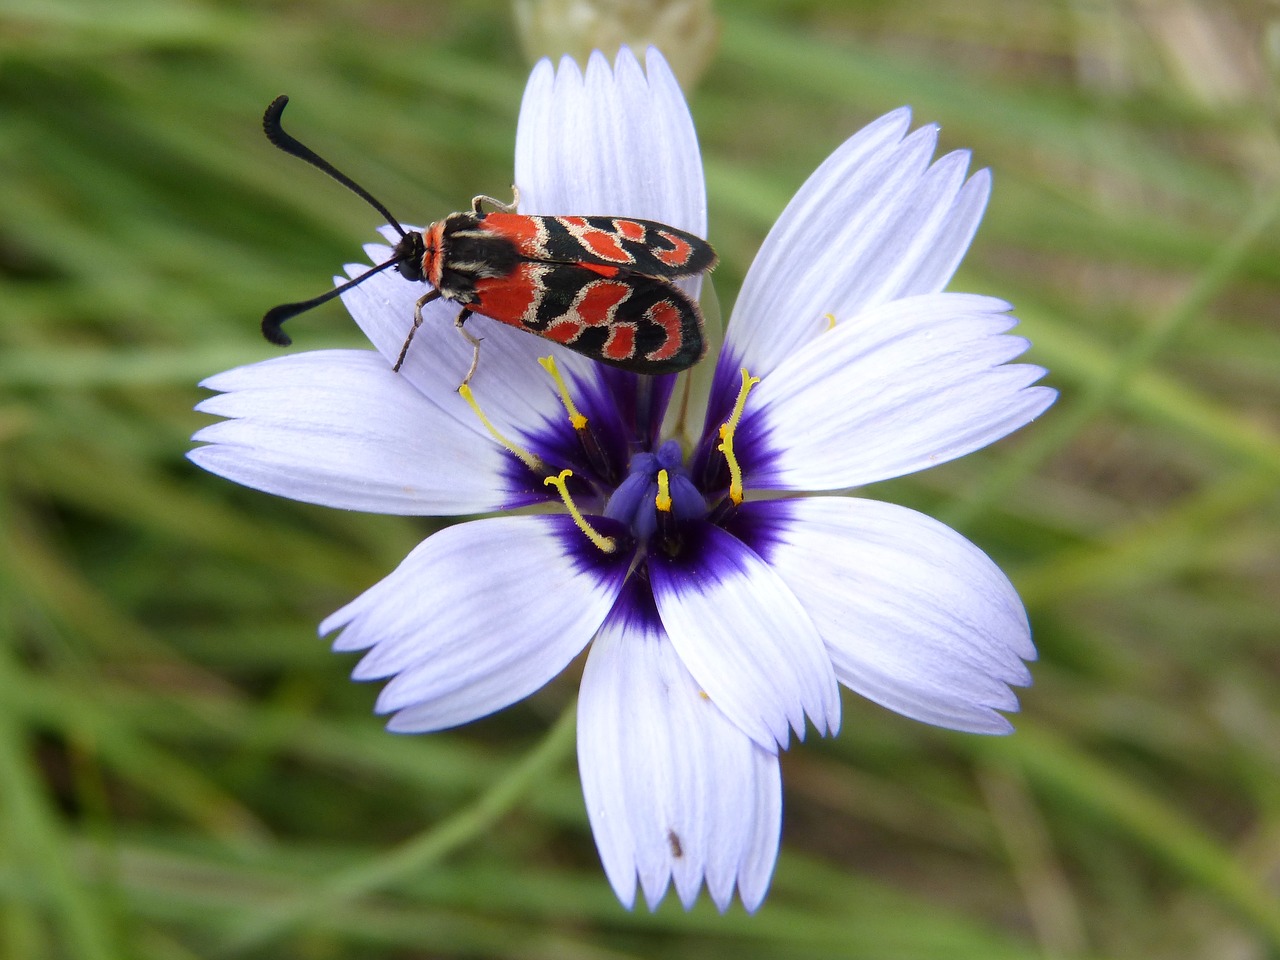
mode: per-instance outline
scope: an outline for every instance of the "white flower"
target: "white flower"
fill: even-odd
[[[776,858],[782,809],[777,751],[810,720],[822,734],[839,727],[838,683],[909,717],[958,730],[1002,734],[1034,653],[1023,607],[1007,579],[978,548],[942,524],[901,506],[844,496],[778,497],[779,493],[837,491],[923,469],[981,448],[1032,420],[1054,401],[1038,367],[1009,363],[1026,349],[1002,300],[942,292],[977,228],[990,188],[985,170],[966,179],[967,153],[952,153],[931,164],[937,129],[909,130],[906,108],[868,125],[818,169],[779,219],[743,283],[714,376],[704,427],[689,451],[660,433],[675,381],[616,371],[478,316],[468,326],[485,341],[473,388],[485,414],[533,468],[497,442],[455,390],[471,349],[451,328],[456,307],[432,303],[400,374],[392,373],[421,286],[381,273],[342,297],[377,350],[304,352],[215,375],[201,410],[227,418],[200,431],[191,458],[206,469],[263,491],[340,508],[421,515],[495,513],[561,499],[543,480],[571,468],[567,492],[586,519],[555,513],[505,515],[464,522],[427,538],[393,573],[321,624],[340,650],[367,650],[353,676],[388,681],[377,703],[393,730],[423,732],[455,726],[499,710],[539,689],[590,644],[579,700],[579,764],[588,811],[604,867],[620,900],[631,906],[638,884],[652,908],[673,881],[682,903],[692,905],[703,882],[722,911],[736,890],[748,911],[762,903]],[[528,83],[517,137],[516,174],[523,214],[608,214],[652,219],[706,235],[705,197],[696,139],[684,100],[661,56],[649,50],[646,74],[625,50],[613,70],[597,53],[583,75],[572,62],[538,64]],[[555,383],[536,359],[550,353],[588,427],[574,431]],[[387,247],[370,246],[373,263],[387,259]]]

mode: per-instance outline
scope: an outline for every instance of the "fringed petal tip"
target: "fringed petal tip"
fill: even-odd
[[[706,236],[705,190],[700,153],[689,110],[667,63],[655,49],[647,52],[644,70],[630,49],[621,50],[613,67],[599,51],[592,54],[584,73],[572,59],[564,58],[552,75],[549,64],[535,70],[522,105],[516,139],[516,182],[521,192],[521,213],[540,215],[617,215],[659,221]]]
[[[451,515],[496,509],[514,495],[499,447],[481,440],[473,426],[443,415],[404,379],[394,375],[381,356],[370,351],[332,350],[297,353],[230,370],[204,380],[203,386],[220,392],[201,401],[196,409],[225,419],[202,428],[192,439],[204,445],[189,452],[189,459],[204,469],[249,487],[304,502],[351,510],[406,515]]]
[[[584,673],[579,708],[579,765],[587,809],[604,869],[620,901],[629,908],[634,904],[638,887],[649,909],[655,909],[672,885],[685,909],[692,908],[703,886],[721,911],[729,909],[735,890],[748,912],[758,908],[766,893],[777,856],[781,818],[781,783],[777,755],[753,742],[709,700],[666,638],[648,600],[626,593],[592,645]]]
[[[1017,712],[1019,702],[1012,689],[1032,683],[1026,663],[1035,659],[1026,612],[1011,582],[979,548],[939,521],[897,505],[847,496],[753,502],[744,508],[744,535],[804,606],[822,636],[840,682],[865,697],[913,719],[956,730],[992,734],[1008,733],[1013,727],[1000,712]]]
[[[908,134],[912,111],[904,106],[872,122],[844,143],[805,182],[774,225],[746,276],[726,336],[726,353],[761,377],[795,351],[822,333],[824,316],[848,317],[894,299],[940,291],[950,279],[973,238],[989,197],[990,174],[982,170],[965,179],[970,157],[967,151],[955,151],[931,163],[939,128],[930,124]]]
[[[895,300],[848,319],[838,319],[833,328],[788,358],[755,388],[742,424],[744,469],[750,469],[754,485],[766,489],[809,491],[846,489],[915,472],[952,460],[995,442],[1037,418],[1056,399],[1056,391],[1035,384],[1046,372],[1038,365],[1011,363],[1029,347],[1027,339],[1006,333],[1017,322],[1002,299],[966,294],[936,293]]]

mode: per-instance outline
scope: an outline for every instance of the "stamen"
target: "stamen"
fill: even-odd
[[[663,469],[658,472],[657,477],[658,490],[655,500],[655,506],[658,511],[665,513],[669,513],[672,508],[672,500],[670,494],[669,475],[667,470]]]
[[[561,399],[575,431],[581,431],[586,427],[588,420],[576,407],[565,383],[552,356],[538,358],[539,363],[549,374],[555,383]]]
[[[603,535],[588,522],[578,509],[567,489],[566,478],[572,475],[572,470],[565,469],[557,476],[549,476],[544,479],[544,484],[556,487],[564,503],[575,523],[595,546],[605,553],[613,553],[617,548],[616,540]]]
[[[464,383],[458,389],[459,393],[494,439],[535,473],[541,475],[547,472],[546,465],[537,457],[519,447],[500,433],[479,407],[468,384]]]
[[[671,557],[679,556],[684,548],[684,540],[679,523],[673,511],[673,499],[670,493],[670,476],[667,469],[660,469],[656,475],[657,491],[654,502],[656,510],[656,535],[650,543]]]
[[[836,316],[832,313],[828,312],[823,315],[828,323],[827,332],[829,332],[835,328],[838,322]]]
[[[725,457],[730,473],[729,499],[736,505],[742,503],[744,494],[741,469],[733,450],[733,439],[744,409],[747,396],[754,385],[760,382],[759,378],[751,377],[745,367],[741,371],[743,381],[730,418],[718,428],[721,441],[717,448]]]
[[[539,363],[553,379],[562,402],[589,465],[607,485],[614,485],[618,479],[618,475],[609,458],[605,455],[595,434],[588,426],[588,418],[580,412],[574,403],[566,383],[559,372],[553,356],[539,358]]]

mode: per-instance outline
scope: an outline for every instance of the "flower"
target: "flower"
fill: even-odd
[[[387,682],[376,703],[393,731],[430,732],[495,712],[543,687],[589,645],[578,708],[578,760],[590,821],[605,870],[621,902],[632,906],[638,884],[652,909],[672,883],[687,907],[704,884],[722,911],[736,891],[748,911],[762,903],[777,855],[782,810],[778,751],[810,721],[824,735],[840,725],[839,683],[908,717],[959,730],[1003,734],[1034,651],[1024,610],[1010,582],[978,548],[939,522],[897,505],[840,495],[784,496],[841,490],[923,469],[981,448],[1032,420],[1054,401],[1038,367],[1009,363],[1027,348],[1004,301],[941,291],[967,248],[989,196],[985,170],[966,178],[969,155],[958,151],[931,163],[937,128],[909,131],[910,112],[900,108],[858,132],[814,173],[779,219],[745,278],[710,385],[704,422],[687,447],[663,430],[677,378],[624,374],[478,316],[468,323],[484,340],[471,408],[455,389],[471,349],[451,328],[455,308],[433,303],[399,374],[391,372],[420,288],[382,273],[342,297],[378,351],[338,350],[294,354],[215,375],[200,410],[226,418],[199,431],[191,459],[210,471],[263,491],[340,508],[419,515],[501,514],[459,523],[429,537],[391,574],[320,624],[338,651],[367,650],[352,676]],[[659,53],[649,50],[646,73],[625,49],[613,69],[596,53],[583,75],[571,61],[534,68],[520,115],[515,167],[523,214],[604,213],[663,221],[706,236],[705,197],[695,133],[681,93]],[[508,513],[564,500],[571,512]],[[384,245],[367,248],[374,264],[390,256]]]

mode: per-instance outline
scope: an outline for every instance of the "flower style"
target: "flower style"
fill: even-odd
[[[840,147],[806,182],[767,237],[742,286],[710,384],[704,421],[685,445],[669,434],[676,377],[646,378],[612,369],[476,315],[468,324],[484,341],[470,408],[455,388],[471,350],[452,328],[456,307],[433,303],[399,374],[391,372],[420,288],[384,273],[342,295],[349,311],[377,349],[304,352],[228,371],[204,382],[217,393],[198,408],[225,419],[199,431],[191,458],[207,470],[270,493],[340,508],[412,515],[503,514],[460,523],[428,537],[393,573],[321,623],[340,651],[367,650],[352,676],[387,682],[376,704],[396,732],[438,731],[490,714],[540,689],[590,644],[578,708],[578,758],[588,814],[605,870],[621,902],[631,907],[638,883],[652,909],[672,882],[687,908],[703,884],[723,911],[736,891],[749,911],[765,897],[778,850],[782,804],[778,751],[810,721],[822,735],[839,728],[839,683],[905,716],[957,730],[1003,734],[1034,655],[1024,610],[1009,581],[978,548],[942,524],[902,506],[845,496],[777,496],[842,490],[920,470],[979,449],[1034,419],[1054,401],[1038,367],[1009,363],[1027,349],[1003,300],[942,291],[971,241],[989,194],[986,170],[967,178],[968,153],[953,152],[932,163],[937,128],[909,129],[905,107],[875,121]],[[612,214],[657,220],[706,236],[705,192],[694,128],[678,86],[658,52],[649,50],[646,70],[624,49],[613,69],[596,53],[583,74],[571,61],[535,67],[520,112],[515,169],[522,214]],[[570,511],[508,512],[563,501]],[[386,246],[369,245],[373,263],[389,257]]]

